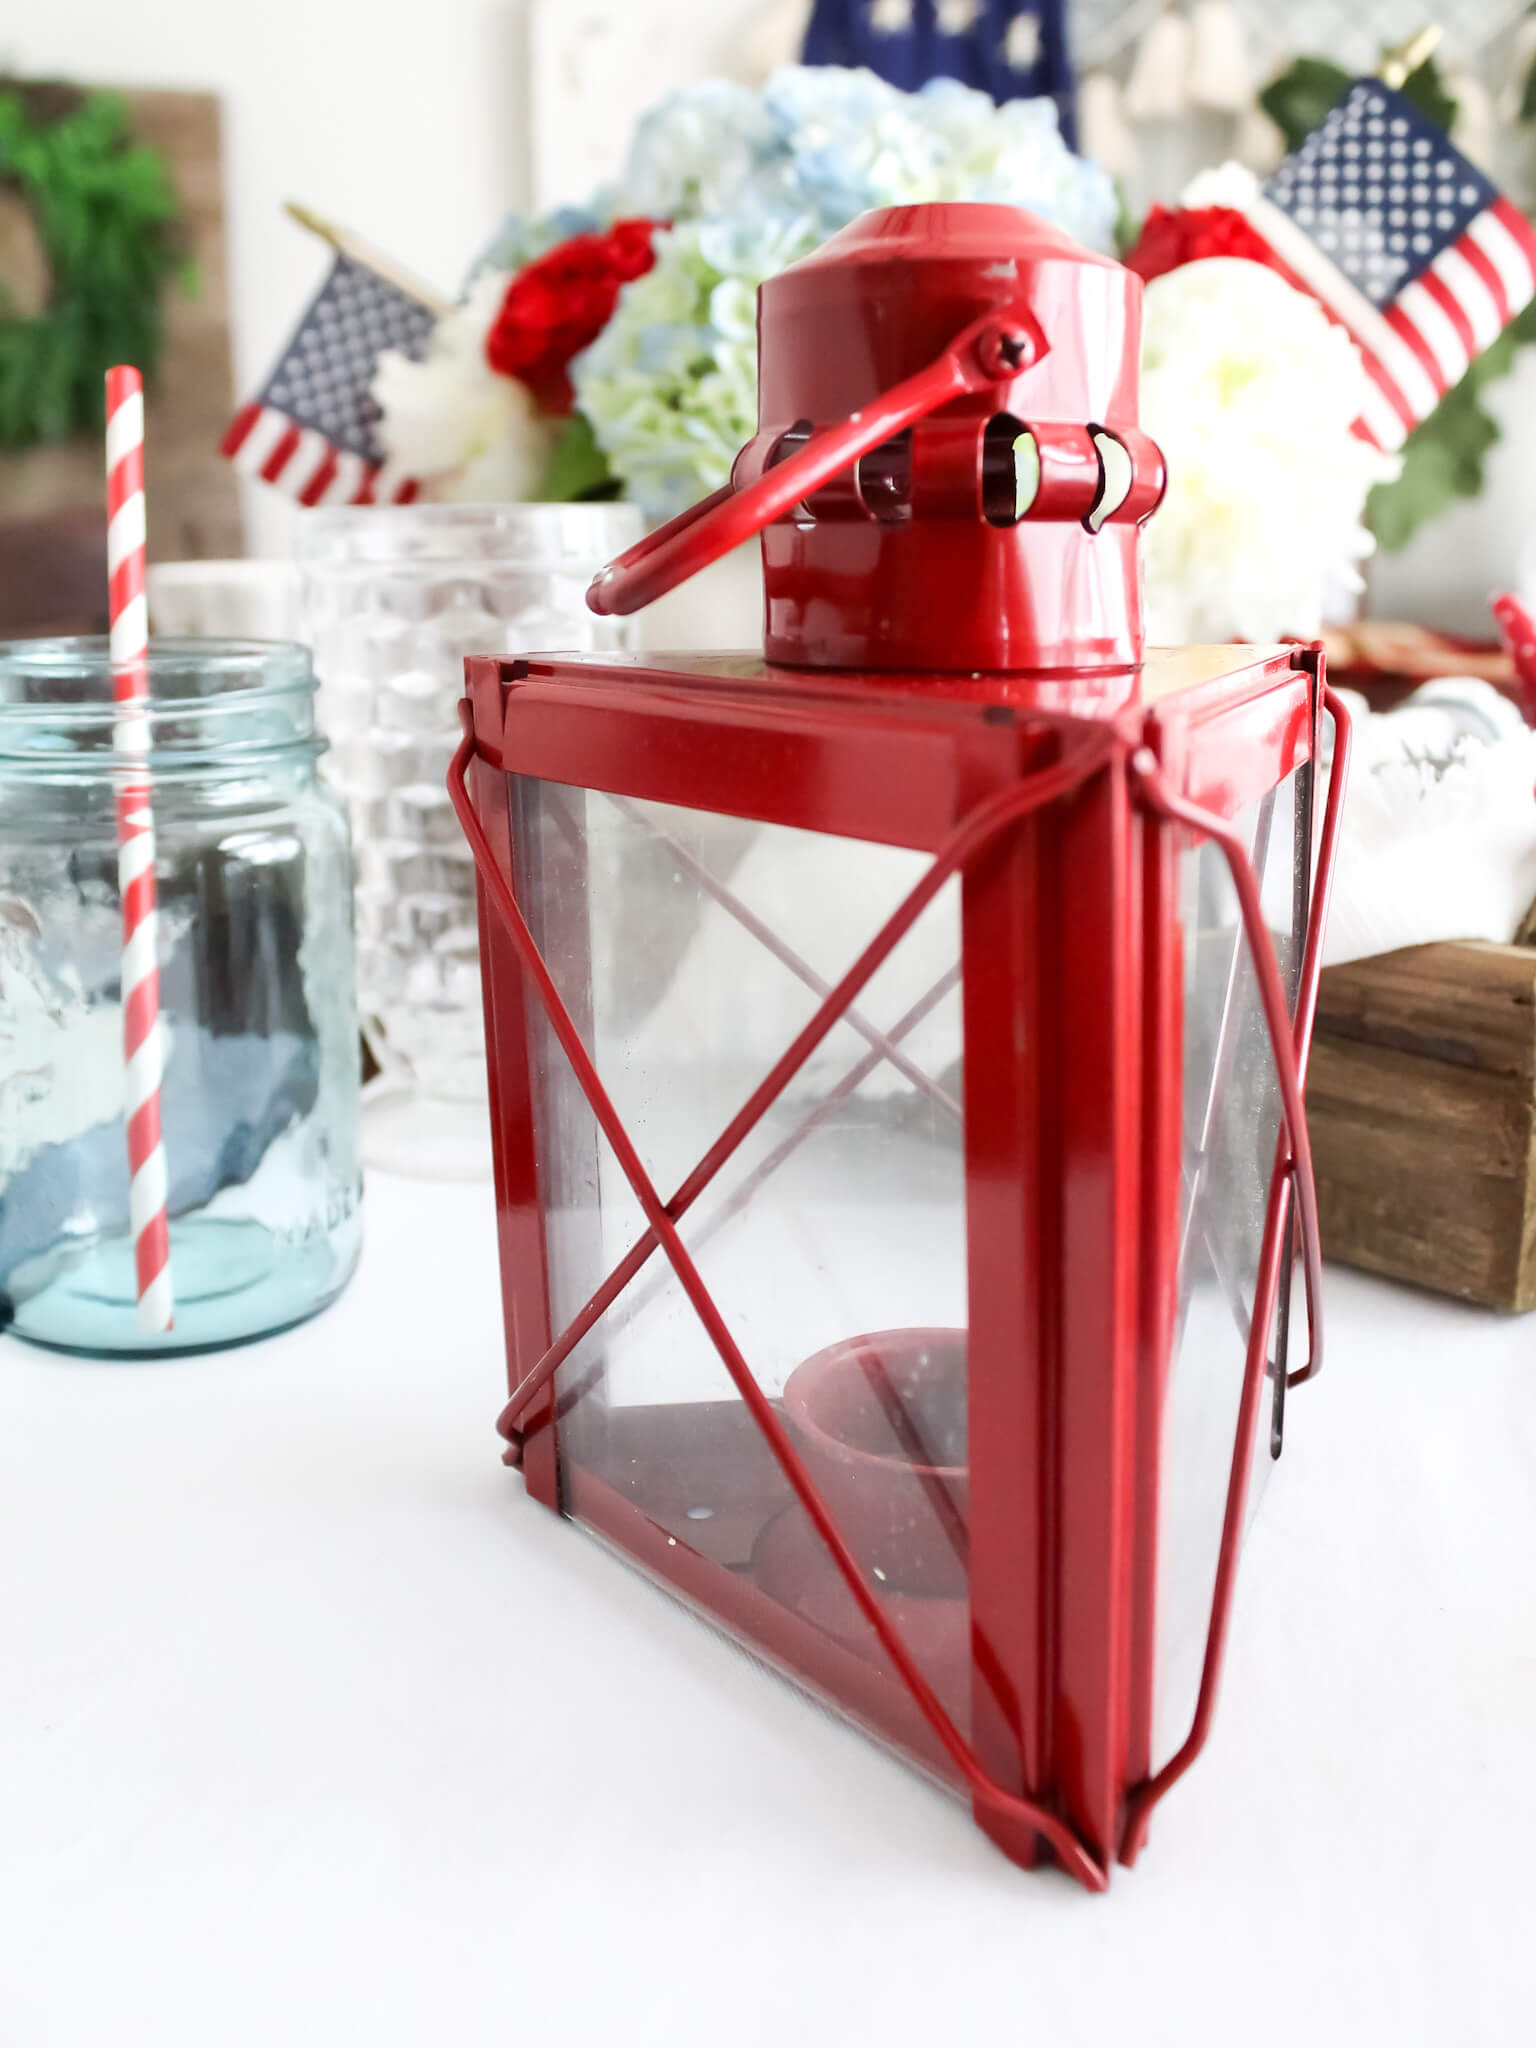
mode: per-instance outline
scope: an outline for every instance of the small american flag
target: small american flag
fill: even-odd
[[[1358,430],[1380,449],[1395,450],[1536,294],[1536,230],[1403,95],[1371,79],[1354,82],[1325,120],[1242,210],[1292,281],[1310,292],[1353,335],[1371,381],[1370,398]]]
[[[369,389],[380,353],[392,348],[417,361],[425,351],[438,317],[436,310],[348,255],[340,253],[257,399],[240,409],[221,444],[221,452],[243,472],[266,481],[305,506],[409,502],[418,494],[419,482],[386,461],[374,435],[378,412]]]

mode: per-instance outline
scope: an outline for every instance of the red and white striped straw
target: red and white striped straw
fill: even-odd
[[[143,472],[143,396],[139,372],[121,365],[106,372],[106,446],[110,645],[115,700],[114,749],[123,770],[117,792],[118,870],[123,923],[122,986],[131,1226],[134,1244],[139,1326],[147,1334],[165,1333],[172,1327],[173,1303],[169,1257],[166,1162],[161,1129],[162,1042],[159,1013],[154,829],[147,761],[150,745],[147,606],[145,591],[146,517]]]

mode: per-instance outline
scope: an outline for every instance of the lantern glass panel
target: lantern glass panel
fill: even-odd
[[[1208,841],[1184,851],[1181,880],[1184,974],[1184,1048],[1178,1316],[1164,1410],[1164,1447],[1159,1520],[1154,1754],[1161,1762],[1185,1736],[1194,1711],[1207,1636],[1248,1337],[1280,1124],[1280,1097],[1252,963],[1226,861]],[[1288,998],[1294,1010],[1306,921],[1309,844],[1308,767],[1292,774],[1233,820],[1259,876],[1264,916]],[[1256,1431],[1247,1512],[1251,1520],[1272,1462],[1268,1424]],[[1284,1362],[1284,1318],[1277,1318],[1270,1356]]]
[[[783,1420],[869,1584],[962,1728],[968,1721],[969,1625],[966,1561],[966,1285],[959,889],[948,883],[683,1214],[679,1231],[755,1382]],[[663,1200],[673,1196],[929,867],[928,854],[514,777],[514,843],[531,930],[622,1123]],[[555,1385],[562,1495],[576,1519],[603,1523],[600,1500],[617,1497],[823,1638],[883,1669],[889,1664],[804,1509],[794,1499],[726,1365],[664,1253],[653,1252],[561,1366]],[[561,1332],[644,1233],[643,1213],[547,1025],[534,1020],[535,1143],[544,1200],[552,1330]],[[805,1676],[796,1629],[763,1645]]]

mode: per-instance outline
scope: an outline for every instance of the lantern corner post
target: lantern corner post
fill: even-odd
[[[1065,1811],[1106,1864],[1115,1854],[1132,1729],[1140,1290],[1142,1262],[1144,988],[1142,923],[1143,847],[1122,749],[1115,749],[1101,775],[1060,813],[1058,901],[1063,921],[1059,958],[1062,1053],[1058,1079],[1061,1314],[1056,1435],[1059,1460],[1056,1659],[1057,1770]]]
[[[549,1346],[552,1332],[543,1207],[536,1150],[531,1015],[522,969],[510,936],[488,904],[485,878],[477,873],[476,886],[499,1264],[503,1299],[509,1388],[517,1385]],[[503,742],[506,701],[525,664],[474,656],[466,661],[466,695],[461,705],[463,781],[490,852],[510,890],[517,894],[512,811]],[[506,1462],[521,1468],[528,1494],[553,1510],[559,1507],[553,1391],[545,1388],[517,1417],[504,1414],[499,1425],[507,1443]]]
[[[995,1782],[1046,1804],[1102,1864],[1114,1854],[1125,1782],[1131,1681],[1139,1236],[1140,1044],[1139,852],[1121,753],[1111,749],[1102,768],[1077,791],[1016,828],[966,872],[963,894],[969,1262],[973,1747]],[[1017,1861],[1029,1861],[1007,1816],[978,1799],[976,1820]]]
[[[1139,975],[1142,1024],[1140,1099],[1139,1246],[1131,1495],[1132,1535],[1128,1714],[1124,1782],[1133,1787],[1150,1774],[1155,1695],[1158,1532],[1161,1512],[1163,1419],[1178,1323],[1180,1279],[1180,1214],[1184,1072],[1184,953],[1180,903],[1180,847],[1178,830],[1142,806],[1132,811],[1141,907]]]
[[[1018,824],[962,875],[962,931],[968,1303],[967,1381],[970,1482],[971,1746],[991,1781],[1012,1794],[1048,1798],[1050,1782],[1047,1389],[1040,1354],[1042,1337],[1054,1319],[1043,1188],[1049,1104],[1041,1098],[1040,1062],[1016,1057],[1020,1033],[1038,1049],[1042,1015],[1041,957],[1050,891],[1040,875],[1043,815]],[[972,1804],[977,1822],[1013,1860],[1029,1868],[1039,1857],[1038,1839],[1002,1808],[978,1796]]]

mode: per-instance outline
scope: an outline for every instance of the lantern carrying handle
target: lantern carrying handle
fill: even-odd
[[[1121,1861],[1132,1864],[1144,1843],[1153,1809],[1195,1761],[1208,1739],[1225,1650],[1237,1560],[1245,1520],[1254,1427],[1268,1362],[1269,1330],[1281,1286],[1289,1287],[1287,1209],[1293,1203],[1299,1221],[1310,1341],[1307,1365],[1287,1378],[1292,1386],[1314,1376],[1321,1366],[1320,1304],[1322,1247],[1304,1099],[1307,1059],[1317,1006],[1322,944],[1332,886],[1351,747],[1351,723],[1346,703],[1320,679],[1316,706],[1327,711],[1334,721],[1334,753],[1295,1017],[1289,1017],[1279,970],[1264,922],[1259,885],[1241,840],[1225,821],[1174,795],[1149,751],[1132,757],[1131,772],[1151,809],[1214,842],[1224,857],[1236,891],[1280,1088],[1282,1123],[1264,1228],[1205,1653],[1195,1711],[1188,1734],[1170,1758],[1128,1795],[1119,1850]]]
[[[948,402],[1011,381],[1045,354],[1049,344],[1029,311],[1015,306],[991,311],[965,326],[933,362],[831,427],[817,431],[801,449],[770,466],[750,482],[731,481],[624,552],[597,574],[587,592],[588,608],[601,615],[627,615],[638,610],[718,560],[780,518],[871,451]]]

